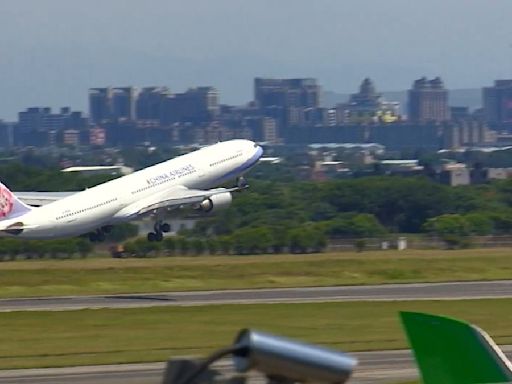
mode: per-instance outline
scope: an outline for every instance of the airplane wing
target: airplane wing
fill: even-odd
[[[13,192],[14,195],[25,204],[33,206],[41,206],[46,205],[55,201],[59,200],[77,193],[75,190],[71,192]]]
[[[217,188],[208,190],[190,189],[183,186],[180,186],[143,200],[142,204],[137,207],[136,214],[140,216],[148,213],[152,213],[160,209],[165,208],[180,207],[184,205],[189,205],[198,204],[204,201],[204,200],[213,196],[225,193],[229,193],[246,188],[247,187]]]

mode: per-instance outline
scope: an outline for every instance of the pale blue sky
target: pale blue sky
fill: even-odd
[[[0,119],[14,119],[17,112],[29,106],[69,106],[85,111],[87,107],[87,88],[111,85],[167,85],[177,93],[195,85],[214,85],[220,90],[222,103],[242,104],[252,98],[252,80],[256,76],[295,77],[317,77],[324,89],[342,92],[354,92],[363,77],[371,76],[380,91],[408,89],[414,78],[441,75],[449,88],[474,88],[489,84],[496,78],[512,77],[512,1],[508,0],[313,0],[185,0],[181,1],[169,0],[0,0]]]

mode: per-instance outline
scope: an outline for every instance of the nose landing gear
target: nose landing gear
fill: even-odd
[[[248,184],[246,180],[243,176],[241,176],[237,178],[236,185],[239,189],[244,189],[248,187]]]

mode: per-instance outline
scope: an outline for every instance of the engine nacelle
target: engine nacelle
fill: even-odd
[[[199,205],[199,209],[204,212],[209,213],[228,208],[232,201],[232,196],[230,192],[226,192],[222,193],[216,194],[202,201]]]

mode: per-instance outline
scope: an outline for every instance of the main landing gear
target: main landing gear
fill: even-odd
[[[92,242],[102,242],[106,239],[106,234],[110,233],[112,229],[112,225],[107,225],[98,229],[94,232],[90,232],[88,235],[89,240]]]
[[[159,220],[155,223],[154,228],[154,232],[149,232],[147,235],[147,240],[151,242],[156,241],[162,241],[163,237],[163,233],[167,233],[171,231],[171,226],[167,223],[163,222]]]

